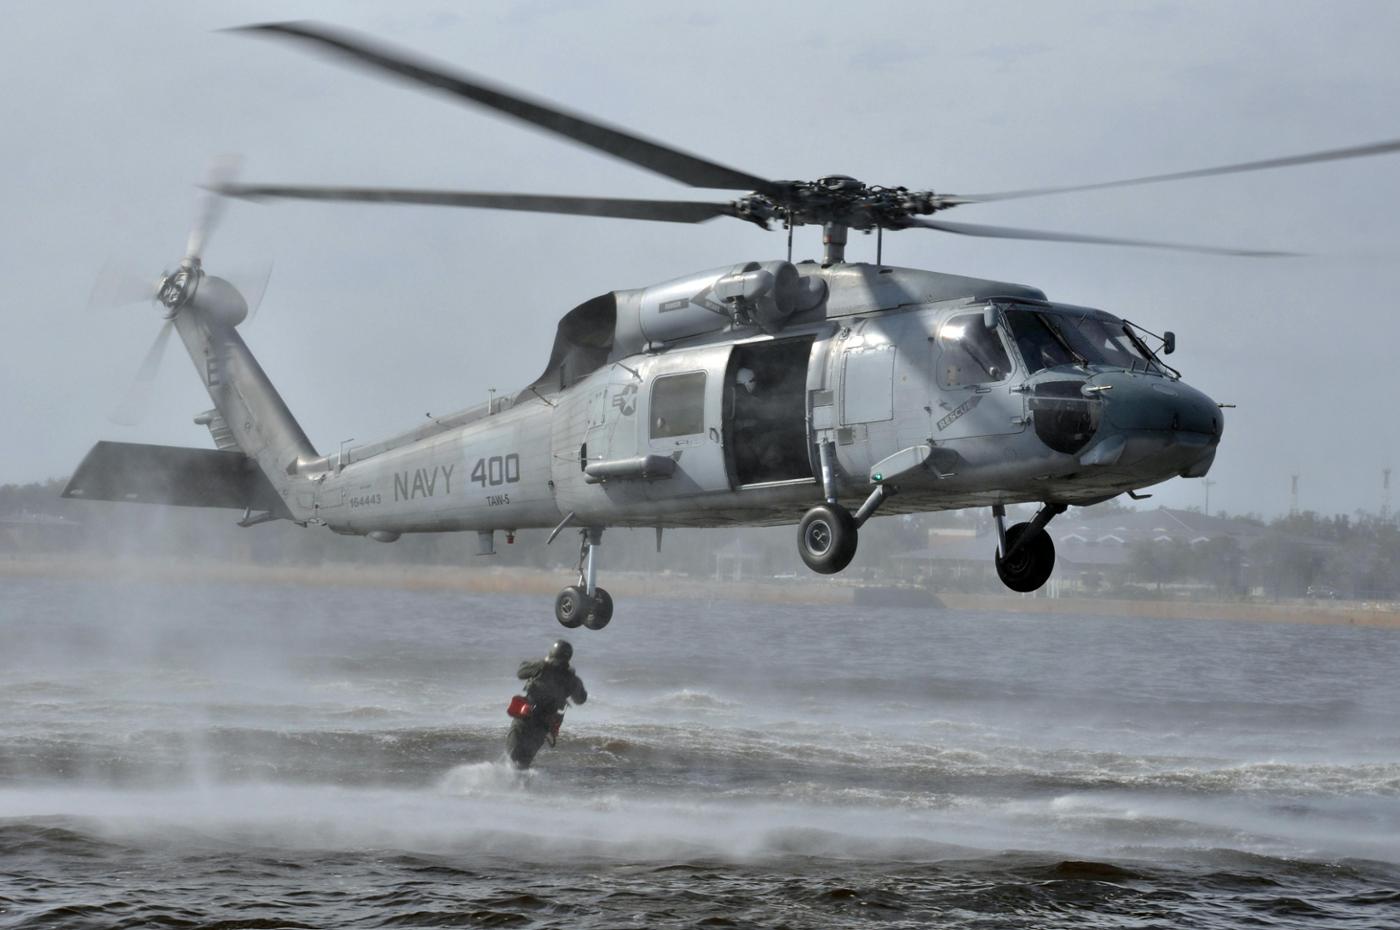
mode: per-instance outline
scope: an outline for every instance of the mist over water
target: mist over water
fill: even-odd
[[[607,631],[570,633],[590,702],[569,712],[559,745],[523,774],[501,764],[515,663],[541,655],[559,632],[541,598],[305,587],[21,580],[0,590],[0,926],[584,926],[731,925],[844,926],[1095,926],[1382,925],[1400,919],[1399,639],[1384,629],[881,609],[625,600]]]

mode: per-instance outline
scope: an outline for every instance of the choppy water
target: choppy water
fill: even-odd
[[[1373,629],[1027,616],[947,611],[624,601],[608,631],[572,635],[590,703],[569,713],[560,745],[523,776],[500,765],[515,662],[541,654],[558,632],[544,599],[316,588],[9,581],[0,589],[0,926],[11,927],[1036,927],[1400,926],[1400,634]]]

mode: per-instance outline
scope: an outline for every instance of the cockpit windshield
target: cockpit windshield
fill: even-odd
[[[1085,315],[1062,317],[1068,324],[1065,328],[1072,345],[1091,362],[1129,369],[1146,365],[1152,367],[1153,359],[1123,321],[1102,319]]]
[[[1062,365],[1099,365],[1132,369],[1161,370],[1153,355],[1124,321],[1078,313],[1052,312],[1023,307],[1009,308],[1006,316],[1017,345],[1030,373]]]
[[[1006,314],[1016,345],[1026,364],[1028,372],[1032,374],[1043,369],[1082,363],[1083,359],[1075,354],[1063,334],[1062,329],[1040,312],[1026,309],[1011,309]]]

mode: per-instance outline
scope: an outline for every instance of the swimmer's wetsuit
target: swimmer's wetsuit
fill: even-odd
[[[587,700],[587,693],[582,682],[568,664],[555,664],[543,660],[522,662],[516,677],[526,681],[525,696],[533,708],[527,716],[513,721],[507,740],[508,753],[513,764],[520,769],[528,768],[550,734],[557,717],[561,715],[567,700],[581,705]]]

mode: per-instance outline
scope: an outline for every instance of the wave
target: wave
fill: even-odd
[[[519,770],[513,767],[502,752],[501,758],[491,761],[459,765],[448,771],[437,783],[438,790],[446,794],[467,797],[475,797],[516,793],[526,790],[542,777],[539,769]]]
[[[433,788],[416,791],[274,785],[246,785],[136,791],[77,789],[0,790],[0,823],[17,834],[0,833],[0,838],[37,835],[35,851],[59,854],[84,838],[109,845],[114,856],[121,847],[217,849],[229,844],[262,849],[333,850],[379,849],[443,855],[499,856],[533,862],[687,861],[702,857],[748,860],[811,856],[881,861],[892,858],[925,860],[979,854],[977,847],[932,836],[897,811],[816,808],[793,804],[713,802],[684,796],[665,800],[637,798],[625,790],[583,795],[567,791],[547,773],[515,773],[504,765],[482,764],[453,769]],[[42,810],[45,833],[33,834],[32,812]]]
[[[645,701],[646,710],[689,710],[713,711],[739,709],[744,706],[743,702],[722,698],[709,692],[687,688],[663,694]]]
[[[91,857],[123,855],[130,851],[130,847],[103,838],[93,822],[62,816],[46,816],[40,817],[0,821],[0,850],[4,850],[4,855],[17,858],[35,856]]]
[[[642,790],[748,791],[759,796],[798,790],[827,791],[835,802],[852,789],[870,789],[898,803],[948,794],[1005,797],[1040,797],[1058,793],[1123,791],[1155,796],[1318,798],[1400,798],[1400,762],[1250,760],[1003,745],[958,739],[917,742],[855,727],[740,728],[695,722],[631,724],[574,723],[571,715],[556,749],[547,751],[542,763],[575,784],[601,784],[620,778]],[[419,786],[432,785],[454,767],[500,758],[507,724],[385,728],[396,712],[380,706],[349,709],[345,728],[276,728],[225,726],[142,730],[126,733],[102,727],[47,734],[36,727],[0,741],[0,784],[69,782],[127,785],[261,781],[270,782]]]
[[[1384,926],[1400,900],[1395,866],[1357,860],[1299,860],[1220,850],[1186,851],[1172,858],[1076,856],[1054,851],[985,851],[898,838],[861,838],[826,829],[774,824],[757,854],[744,855],[700,837],[690,845],[629,837],[623,844],[578,846],[567,829],[536,838],[532,857],[515,858],[508,840],[442,811],[443,834],[464,824],[459,847],[421,853],[379,844],[358,848],[300,843],[249,845],[267,834],[154,834],[123,846],[104,836],[112,827],[76,819],[36,825],[0,822],[0,850],[12,839],[25,847],[4,863],[17,882],[0,901],[15,928],[135,926],[211,927],[400,926],[707,926],[769,925],[775,920],[815,927],[892,926],[986,927],[1298,925],[1305,921],[1351,926]],[[386,803],[406,821],[414,816],[401,798],[351,797],[373,818]],[[482,827],[500,827],[500,815]]]
[[[353,707],[328,713],[327,716],[332,719],[360,721],[358,720],[376,721],[406,716],[405,712],[398,710],[375,705]]]
[[[0,683],[0,700],[24,701],[37,699],[66,700],[90,696],[94,692],[91,688],[75,682],[40,679],[8,683]]]
[[[591,862],[692,862],[709,857],[737,863],[818,858],[864,863],[974,861],[986,868],[1037,877],[1031,869],[1055,869],[1060,880],[1118,881],[1128,877],[1087,863],[1115,863],[1114,869],[1136,870],[1132,864],[1187,863],[1201,875],[1252,875],[1277,879],[1382,873],[1400,879],[1400,853],[1391,824],[1380,824],[1368,842],[1351,834],[1352,824],[1331,824],[1335,835],[1322,842],[1316,821],[1292,837],[1264,809],[1143,806],[1101,798],[1080,802],[996,802],[961,799],[924,809],[732,798],[640,797],[621,785],[610,791],[579,792],[549,771],[516,772],[501,762],[455,767],[432,786],[420,790],[248,784],[195,788],[128,791],[84,788],[0,789],[0,847],[11,862],[34,857],[130,858],[133,850],[164,850],[184,857],[202,850],[253,849],[284,859],[276,850],[383,851],[425,855],[468,855],[476,863],[495,857],[565,866]]]

